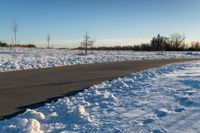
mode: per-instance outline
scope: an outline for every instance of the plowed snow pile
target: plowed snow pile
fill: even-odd
[[[107,81],[97,85],[92,86],[83,92],[77,94],[77,95],[60,99],[57,102],[49,103],[44,106],[34,110],[29,109],[24,113],[17,116],[9,120],[0,121],[0,128],[2,133],[25,132],[37,133],[48,132],[64,133],[73,132],[96,132],[103,133],[107,132],[146,133],[150,132],[157,133],[163,133],[167,132],[172,133],[181,133],[185,132],[187,133],[200,132],[200,61],[194,61],[196,62],[172,64],[160,68],[147,70],[141,72],[135,73],[123,78],[118,78],[111,81]]]

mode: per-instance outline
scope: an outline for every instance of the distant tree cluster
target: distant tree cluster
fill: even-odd
[[[33,44],[30,44],[26,45],[14,45],[11,47],[16,47],[29,48],[35,48],[37,47]]]
[[[186,43],[185,40],[185,35],[183,34],[176,33],[172,34],[168,37],[162,36],[159,34],[151,40],[150,44],[145,44],[134,46],[135,50],[150,51],[199,51],[200,49],[200,42],[192,42],[191,45]]]
[[[1,42],[0,40],[0,47],[17,47],[30,48],[35,48],[37,47],[33,44],[23,45],[15,44],[17,45],[11,45],[4,42]]]
[[[159,34],[158,33],[157,37],[153,37],[149,46],[150,46],[150,50],[155,51],[181,51],[186,50],[185,37],[184,33],[183,35],[178,33],[174,33],[176,34],[171,34],[170,37],[159,36],[161,35]]]
[[[191,43],[191,47],[188,48],[189,51],[200,51],[200,42],[195,42],[195,41]]]
[[[0,47],[8,47],[9,45],[7,43],[3,42],[0,41]]]

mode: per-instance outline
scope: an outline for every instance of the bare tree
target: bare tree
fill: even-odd
[[[171,34],[169,39],[171,46],[175,49],[173,50],[178,50],[184,46],[185,36],[184,34],[174,33],[175,34]]]
[[[47,48],[50,48],[50,41],[51,39],[50,34],[47,34],[47,39],[46,37],[47,41]]]
[[[14,42],[13,38],[11,38],[11,39],[11,43],[13,46]]]
[[[20,46],[20,38],[18,38],[18,43]]]
[[[93,42],[90,46],[90,54],[93,54],[92,49],[93,51],[93,46],[95,45],[93,45],[95,41],[93,41]]]
[[[200,42],[196,41],[193,41],[191,44],[190,50],[195,51],[196,51],[200,50]]]
[[[18,24],[14,21],[11,26],[11,29],[13,33],[14,37],[14,43],[16,46],[17,42],[17,36],[18,28]]]
[[[84,39],[82,43],[81,41],[81,46],[85,51],[85,55],[87,55],[87,52],[89,47],[92,48],[95,41],[90,39],[90,36],[89,38],[87,31],[84,36]],[[92,51],[91,52],[92,54]]]

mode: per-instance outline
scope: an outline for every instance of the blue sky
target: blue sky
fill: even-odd
[[[47,33],[50,33],[53,45],[59,47],[74,47],[78,46],[80,41],[83,37],[84,31],[88,31],[91,36],[97,40],[98,45],[104,45],[109,44],[111,45],[132,44],[148,40],[159,33],[167,36],[172,33],[178,32],[179,33],[185,33],[188,40],[200,40],[200,0],[0,0],[0,5],[1,9],[0,16],[0,40],[2,41],[11,42],[12,33],[11,30],[11,25],[14,20],[18,23],[19,27],[18,37],[20,37],[21,43],[36,43],[41,45],[39,46],[46,46],[46,37]]]

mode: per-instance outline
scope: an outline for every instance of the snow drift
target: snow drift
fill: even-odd
[[[200,61],[195,61],[195,62],[171,64],[160,68],[152,69],[131,74],[123,78],[118,78],[111,81],[106,81],[100,84],[92,86],[84,91],[77,94],[77,95],[60,99],[56,102],[48,103],[44,106],[33,110],[28,109],[26,112],[8,120],[0,121],[0,128],[2,133],[21,132],[41,133],[44,132],[59,132],[63,133],[74,132],[122,132],[143,133],[150,132],[154,133],[177,132],[199,132],[200,130],[200,84]]]
[[[178,58],[193,58],[200,57],[200,54],[197,52],[167,52],[163,53],[157,52],[146,52],[124,51],[94,51],[94,54],[85,56],[86,55],[80,55],[81,51],[75,50],[68,50],[46,49],[36,49],[14,48],[0,48],[0,72],[13,71],[17,70],[30,69],[34,69],[48,67],[64,66],[68,65],[83,64],[97,63],[108,62],[120,61],[135,60],[149,59]]]

